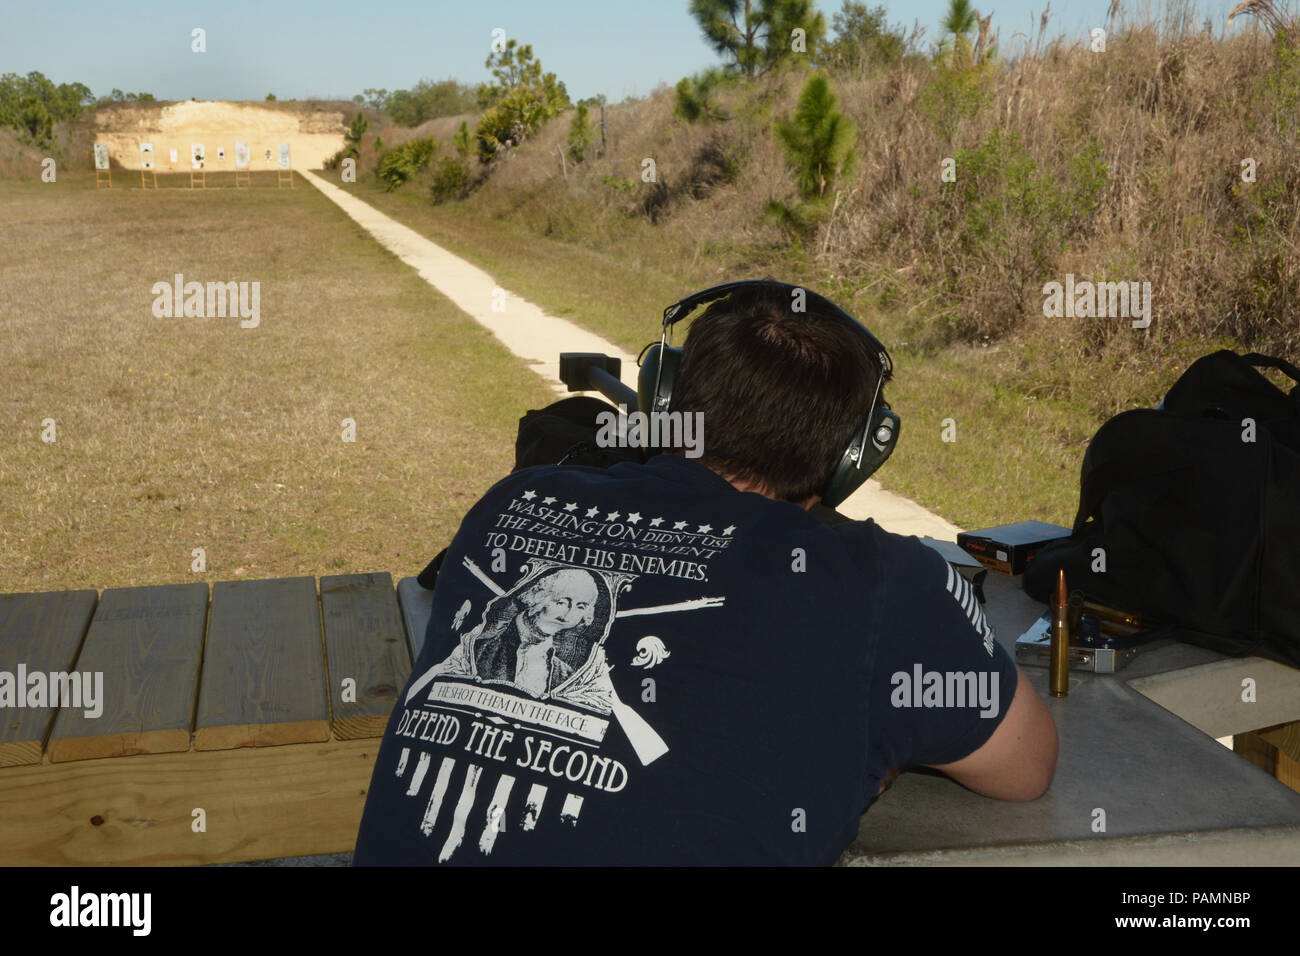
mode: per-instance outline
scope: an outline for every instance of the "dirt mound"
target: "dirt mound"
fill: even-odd
[[[251,169],[275,168],[279,144],[288,143],[294,168],[319,168],[324,160],[344,147],[345,114],[344,104],[322,103],[249,103],[214,101],[184,101],[172,103],[121,104],[99,110],[93,115],[94,141],[107,144],[112,161],[127,169],[140,169],[140,143],[152,142],[159,171],[189,169],[191,144],[205,145],[207,171],[233,171],[235,141],[247,142],[252,154]],[[173,165],[169,153],[175,148],[177,160]],[[224,150],[224,158],[219,158],[218,149]]]

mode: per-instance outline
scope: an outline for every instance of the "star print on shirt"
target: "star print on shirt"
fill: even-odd
[[[564,506],[563,510],[567,512],[571,512],[575,511],[578,507],[576,503],[568,503]]]
[[[683,521],[679,521],[673,524],[674,530],[680,530],[687,526],[687,522]]]
[[[620,515],[620,513],[616,511],[607,514],[606,521],[614,521],[618,519]]]
[[[708,524],[698,525],[698,533],[707,533],[712,530],[712,526]]]
[[[735,529],[735,525],[729,525],[727,528],[723,529],[722,534],[725,536],[730,536]]]
[[[662,524],[663,519],[660,517],[656,517],[651,519],[649,523],[651,527],[656,527]]]
[[[548,505],[554,503],[557,499],[553,496],[548,496],[543,499],[543,503]]]
[[[532,490],[528,490],[523,493],[522,497],[526,500],[531,500],[536,497],[536,493]]]
[[[629,514],[626,519],[628,524],[634,524],[638,523],[641,519],[641,514],[633,512]]]
[[[588,518],[595,517],[598,513],[599,509],[593,505],[584,515]]]

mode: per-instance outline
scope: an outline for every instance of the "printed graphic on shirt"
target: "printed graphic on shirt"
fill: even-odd
[[[959,604],[974,628],[983,636],[985,648],[989,656],[994,656],[995,633],[988,623],[972,584],[949,563],[948,567],[947,590]]]
[[[540,558],[530,561],[525,574],[510,590],[489,601],[477,626],[461,636],[459,647],[434,670],[441,676],[469,678],[480,684],[491,684],[523,692],[531,697],[583,706],[602,714],[610,714],[613,694],[601,645],[609,631],[616,594],[634,575],[576,568]],[[431,699],[464,699],[467,691],[441,698],[430,692]],[[603,738],[603,727],[591,730],[590,739],[598,741]],[[481,701],[485,695],[476,692],[473,698]]]
[[[461,568],[445,567],[441,575],[465,574],[484,595],[483,601],[465,600],[448,623],[456,648],[411,683],[395,733],[412,743],[403,747],[393,772],[408,783],[405,796],[426,801],[418,831],[425,839],[445,830],[437,859],[446,863],[470,840],[480,853],[490,855],[501,839],[524,838],[549,814],[576,828],[587,799],[609,799],[630,785],[636,772],[601,750],[610,732],[623,734],[643,767],[663,757],[670,749],[646,719],[618,695],[609,675],[614,667],[667,668],[672,652],[663,636],[647,634],[636,618],[695,612],[724,605],[725,597],[707,594],[708,563],[735,541],[733,525],[715,533],[711,524],[586,507],[528,490],[510,500],[484,527],[480,560],[465,556]],[[652,578],[671,583],[676,600],[645,606],[636,605],[637,583]],[[421,748],[420,741],[439,747],[436,753]]]

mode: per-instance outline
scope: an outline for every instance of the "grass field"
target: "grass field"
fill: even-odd
[[[61,174],[57,183],[0,183],[0,421],[0,592],[388,570],[397,577],[415,572],[450,539],[468,506],[511,465],[515,425],[522,412],[550,400],[539,378],[312,189],[138,189],[138,174],[115,174],[115,189],[95,191],[93,176]],[[260,326],[242,329],[238,318],[155,318],[153,285],[181,273],[187,281],[260,282]],[[206,550],[206,574],[190,571],[195,547]],[[342,441],[343,419],[356,420],[356,442]],[[45,419],[55,420],[55,442],[41,440]]]

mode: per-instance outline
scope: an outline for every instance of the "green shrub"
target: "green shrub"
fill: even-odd
[[[886,21],[887,13],[883,6],[871,8],[855,0],[843,0],[842,9],[833,16],[834,40],[822,46],[818,58],[831,69],[849,72],[855,72],[870,68],[891,68],[900,63],[907,48],[906,33],[901,27],[890,27]]]
[[[638,190],[639,183],[631,179],[621,177],[617,177],[611,174],[601,176],[602,183],[624,198],[630,198],[635,196]]]
[[[430,191],[430,200],[435,205],[454,198],[463,198],[468,194],[470,186],[470,170],[465,160],[459,156],[443,157],[434,167]]]
[[[1056,267],[1056,259],[1073,238],[1086,234],[1110,174],[1097,143],[1086,144],[1055,173],[1042,169],[1016,136],[993,130],[980,146],[955,152],[956,182],[946,183],[927,213],[927,233],[940,237],[933,259],[940,264],[936,280],[956,301],[949,330],[956,337],[992,336],[1006,331],[1020,313],[1020,306]]]
[[[1107,167],[1100,160],[1100,145],[1091,142],[1067,161],[1064,182],[1059,185],[1048,172],[1043,172],[1016,135],[1004,136],[995,128],[978,148],[956,151],[957,181],[949,185],[956,196],[961,239],[968,251],[977,252],[986,249],[1002,252],[1010,247],[1013,232],[1019,230],[1030,237],[1025,247],[1034,272],[1042,272],[1065,246],[1070,235],[1080,233],[1095,210],[1108,175]]]
[[[1255,82],[1254,98],[1267,116],[1273,132],[1286,141],[1293,142],[1300,137],[1300,45],[1293,45],[1280,38],[1275,42],[1272,68]],[[1255,124],[1252,120],[1249,125],[1253,133]]]
[[[690,123],[727,120],[728,115],[715,101],[715,94],[725,83],[725,76],[719,70],[709,70],[702,73],[683,78],[676,84],[673,116]]]
[[[476,131],[480,157],[485,162],[491,161],[502,151],[517,145],[533,133],[548,119],[552,118],[567,106],[567,99],[561,100],[558,95],[544,88],[531,88],[521,87],[509,93],[482,114]]]
[[[386,191],[392,191],[426,168],[437,148],[436,143],[432,138],[410,140],[383,153],[376,166],[376,174],[386,185]]]
[[[933,71],[930,81],[923,87],[917,98],[917,110],[927,118],[946,141],[951,143],[962,120],[974,116],[992,100],[994,94],[991,88],[992,71],[987,69],[954,69],[941,67]]]
[[[20,107],[18,115],[18,121],[19,129],[27,135],[31,142],[39,146],[46,146],[52,142],[54,120],[41,101],[33,98],[25,100]]]
[[[479,86],[479,102],[484,108],[476,132],[480,161],[490,162],[503,151],[517,145],[530,136],[547,120],[569,108],[570,102],[565,86],[554,74],[544,72],[530,45],[521,46],[512,38],[507,40],[504,49],[494,52],[485,63],[494,77],[494,83]]]
[[[468,112],[474,108],[475,96],[473,88],[453,79],[438,81],[423,79],[409,90],[399,90],[389,93],[385,90],[366,90],[372,95],[371,105],[384,110],[395,123],[408,127],[414,127],[434,118]]]

